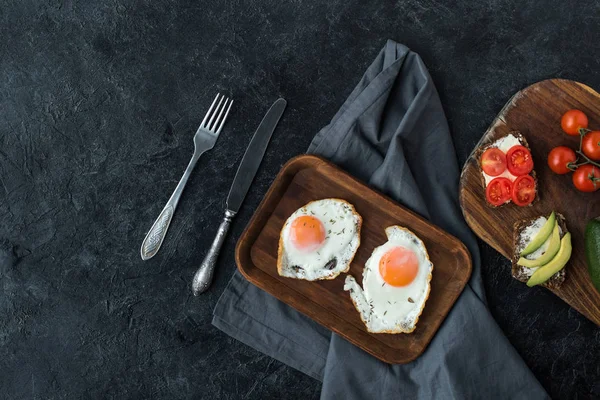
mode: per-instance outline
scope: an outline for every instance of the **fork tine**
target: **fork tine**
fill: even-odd
[[[229,104],[229,106],[217,130],[216,131],[216,135],[219,135],[220,132],[223,127],[224,124],[232,105],[233,101],[232,99]]]
[[[211,112],[216,102],[219,97],[220,93],[217,93],[217,94],[214,100],[205,116],[200,125],[200,129],[201,128],[205,125],[204,124],[208,118],[211,114]]]
[[[222,96],[212,114],[211,117],[204,127],[204,128],[209,130],[210,132],[210,126],[211,126],[216,115],[220,108],[222,103],[225,98],[226,97]]]
[[[227,98],[226,98],[222,108],[220,110],[219,114],[215,120],[213,125],[210,128],[211,131],[216,133],[216,128],[221,120],[221,118],[227,107],[228,103],[230,100]]]

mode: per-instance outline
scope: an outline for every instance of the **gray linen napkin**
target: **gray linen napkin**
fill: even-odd
[[[443,110],[436,90],[426,68],[418,55],[402,45],[390,40],[366,72],[362,79],[330,123],[316,135],[307,152],[327,158],[374,188],[390,196],[462,240],[469,249],[473,260],[473,273],[469,283],[423,355],[413,362],[405,365],[389,365],[371,356],[249,283],[236,271],[214,310],[213,324],[231,336],[323,382],[321,397],[325,399],[446,398],[526,399],[547,398],[546,393],[503,334],[486,307],[477,242],[463,220],[458,203],[459,168]]]

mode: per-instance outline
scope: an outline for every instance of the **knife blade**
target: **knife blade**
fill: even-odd
[[[287,103],[285,99],[280,98],[273,104],[264,117],[256,131],[242,159],[231,187],[226,203],[227,210],[237,213],[249,189],[262,160],[271,137],[286,107]]]
[[[259,167],[271,137],[286,107],[287,103],[284,99],[280,98],[273,104],[264,117],[249,144],[239,166],[227,199],[225,214],[214,240],[201,265],[194,275],[192,282],[192,292],[196,296],[206,291],[210,285],[219,253],[233,218],[239,210]]]

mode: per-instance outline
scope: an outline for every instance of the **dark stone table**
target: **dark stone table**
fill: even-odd
[[[318,399],[320,383],[231,339],[210,325],[211,312],[235,267],[233,256],[234,244],[283,162],[305,150],[315,132],[329,121],[388,38],[404,43],[422,56],[437,85],[450,123],[461,164],[510,95],[524,86],[549,77],[571,78],[600,89],[600,7],[594,0],[528,2],[509,0],[450,2],[422,0],[383,3],[354,0],[313,2],[247,1],[2,1],[0,8],[0,397],[14,399],[135,398]],[[546,389],[555,398],[591,398],[600,396],[600,330],[548,291],[529,288],[509,278],[509,262],[481,242],[484,276],[490,308],[503,330]],[[269,147],[254,184],[226,242],[211,291],[199,298],[192,297],[189,282],[215,233],[235,171],[250,138],[269,105],[281,95],[290,103]],[[193,151],[192,137],[212,98],[220,90],[236,99],[230,121],[214,149],[202,157],[186,189],[161,252],[149,262],[140,261],[139,244],[176,185]]]

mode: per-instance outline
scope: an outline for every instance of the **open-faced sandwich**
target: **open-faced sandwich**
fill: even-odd
[[[485,194],[488,205],[496,207],[512,202],[519,206],[529,206],[537,196],[537,183],[530,148],[524,136],[519,131],[512,131],[479,150],[479,156],[482,180],[482,184],[485,190]]]
[[[528,286],[542,285],[548,288],[557,289],[564,282],[566,275],[565,267],[571,256],[571,234],[568,232],[564,216],[559,213],[552,212],[549,217],[542,216],[520,221],[515,224],[513,237],[514,245],[514,252],[512,260],[512,274],[514,278],[522,282],[526,282]]]
[[[333,279],[343,272],[347,272],[360,244],[360,234],[362,219],[353,206],[345,200],[330,198],[310,202],[297,210],[288,218],[281,231],[278,250],[277,268],[280,276],[311,281],[326,279]]]
[[[430,282],[432,277],[433,265],[424,244],[420,238],[408,229],[400,226],[390,226],[385,229],[388,241],[374,249],[363,270],[362,286],[350,275],[346,276],[344,289],[350,293],[351,299],[368,331],[374,333],[410,333],[414,330],[430,293]]]

